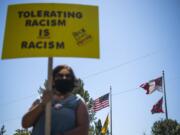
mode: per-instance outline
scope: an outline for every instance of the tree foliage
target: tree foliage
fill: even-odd
[[[93,106],[93,100],[90,96],[87,90],[84,89],[84,84],[82,80],[81,79],[77,79],[76,84],[75,82],[75,87],[73,91],[73,94],[79,94],[84,100],[87,105],[88,109],[89,116],[90,122],[89,135],[100,135],[101,128],[102,128],[101,122],[99,119],[96,123],[96,120],[95,113],[92,108]]]
[[[180,135],[180,125],[177,121],[169,119],[165,120],[161,120],[157,121],[153,124],[152,130],[152,134],[155,135]]]
[[[96,118],[95,117],[95,113],[92,108],[93,104],[93,100],[90,96],[87,90],[84,89],[84,84],[82,80],[80,79],[78,79],[75,84],[75,87],[73,91],[73,94],[79,94],[84,100],[87,105],[90,119],[90,123],[92,123]]]
[[[5,126],[6,125],[2,125],[1,129],[0,130],[0,135],[4,135],[5,131],[6,133]]]
[[[31,135],[31,132],[26,129],[17,129],[13,135]]]
[[[96,122],[95,123],[95,131],[96,135],[101,135],[102,124],[100,119]]]

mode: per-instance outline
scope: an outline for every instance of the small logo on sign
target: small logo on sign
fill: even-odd
[[[89,33],[88,35],[87,31],[83,28],[78,31],[72,33],[72,34],[75,39],[78,46],[82,46],[83,45],[92,39],[92,37]]]

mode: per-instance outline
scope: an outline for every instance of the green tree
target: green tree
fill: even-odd
[[[5,126],[6,125],[2,125],[0,132],[0,135],[4,135],[5,131],[6,133]]]
[[[180,135],[180,125],[177,121],[169,119],[165,120],[161,120],[157,121],[153,124],[152,130],[152,134],[155,135]]]
[[[13,135],[31,135],[31,132],[26,129],[17,129]]]
[[[103,135],[101,133],[102,123],[101,125],[101,121],[99,118],[97,121],[93,121],[93,126],[92,124],[89,130],[89,135]]]
[[[84,89],[84,84],[82,80],[80,79],[78,79],[75,84],[75,87],[73,91],[73,94],[78,94],[83,98],[87,105],[90,119],[90,123],[92,124],[96,119],[95,117],[95,113],[92,108],[93,106],[93,100],[90,96],[87,90]]]
[[[93,122],[95,123],[95,131],[96,135],[101,135],[102,124],[100,118],[97,122]]]
[[[96,123],[96,120],[95,113],[92,108],[93,106],[93,100],[90,96],[88,92],[89,91],[84,89],[84,84],[82,80],[81,79],[77,79],[76,84],[75,82],[75,87],[73,91],[73,94],[78,94],[83,98],[87,105],[88,109],[89,116],[90,122],[89,135],[101,135],[96,131],[98,131],[102,128],[101,121],[98,120]],[[101,126],[100,128],[99,130],[99,126]]]

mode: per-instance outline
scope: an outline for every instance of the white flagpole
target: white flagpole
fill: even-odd
[[[166,93],[165,82],[165,78],[164,69],[162,73],[163,75],[163,79],[162,77],[163,81],[162,80],[163,84],[163,88],[164,96],[165,110],[166,119],[168,119],[168,113],[167,106]]]
[[[110,85],[110,135],[112,135],[112,87]]]
[[[51,129],[51,100],[48,104],[47,102],[45,113],[45,135],[50,135]],[[52,71],[53,63],[53,59],[54,58],[50,57],[48,59],[48,86],[47,86],[50,91],[52,90]]]

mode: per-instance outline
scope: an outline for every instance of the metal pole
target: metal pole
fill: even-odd
[[[168,113],[167,106],[166,93],[165,80],[165,78],[164,69],[162,73],[163,75],[163,84],[164,96],[165,110],[166,119],[168,119]]]
[[[50,135],[51,129],[51,101],[47,103],[45,113],[45,135]],[[53,63],[53,59],[54,58],[50,57],[48,59],[48,86],[47,86],[50,91],[52,90],[52,71]]]
[[[110,135],[112,135],[112,87],[110,85]]]

